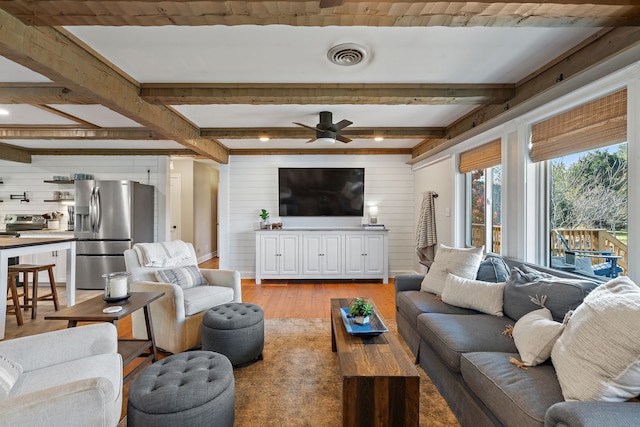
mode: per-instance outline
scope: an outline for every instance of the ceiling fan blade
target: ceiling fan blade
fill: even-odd
[[[341,6],[344,2],[344,0],[320,0],[319,5],[320,8],[326,8],[330,7]]]
[[[344,128],[354,123],[348,120],[341,120],[341,121],[335,124],[336,130],[339,130]]]
[[[293,123],[302,127],[308,128],[308,129],[316,131],[317,130],[321,130],[314,127],[312,127],[301,123],[295,122],[293,122]]]
[[[341,135],[336,135],[335,139],[344,143],[348,143],[352,141],[352,140],[348,138]]]

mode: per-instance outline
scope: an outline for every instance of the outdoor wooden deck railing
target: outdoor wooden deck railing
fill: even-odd
[[[556,231],[562,235],[572,249],[578,250],[609,251],[616,256],[621,256],[617,263],[623,270],[622,275],[626,274],[628,268],[627,249],[627,245],[618,239],[605,229],[557,229],[552,231],[551,236],[551,256],[564,256],[565,248],[555,232]],[[485,245],[484,224],[472,224],[472,245],[476,246]],[[492,252],[501,253],[501,226],[493,226],[493,248]],[[597,264],[603,261],[602,259],[593,258],[591,264]]]

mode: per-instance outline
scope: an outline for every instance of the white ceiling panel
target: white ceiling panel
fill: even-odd
[[[0,125],[77,125],[77,122],[37,107],[25,104],[0,104],[0,109],[8,111],[10,113],[6,115],[0,115]]]
[[[101,105],[85,105],[63,104],[49,104],[50,107],[68,114],[100,127],[114,127],[118,128],[125,127],[142,127],[139,123],[135,122],[120,114],[108,108]]]
[[[184,146],[174,141],[164,140],[35,140],[5,140],[7,144],[28,148],[68,149],[70,148],[85,149],[120,149],[124,150],[129,149],[184,149]]]
[[[0,56],[0,82],[23,82],[42,83],[51,81],[46,77],[27,68],[4,57]]]

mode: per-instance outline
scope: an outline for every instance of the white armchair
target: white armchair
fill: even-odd
[[[188,259],[183,260],[169,267],[146,267],[141,264],[139,253],[135,248],[124,252],[126,268],[131,275],[131,292],[164,292],[164,296],[150,304],[151,317],[153,324],[156,346],[171,353],[178,353],[195,347],[201,343],[201,328],[203,315],[209,308],[232,302],[242,302],[240,273],[236,271],[226,270],[199,269],[210,286],[197,286],[184,289],[177,284],[157,282],[155,271],[197,265],[197,259],[194,248],[190,243],[186,243],[190,255]],[[146,339],[146,329],[143,314],[140,310],[132,314],[132,330],[134,338]]]
[[[122,358],[117,352],[117,330],[112,323],[99,323],[90,325],[23,337],[0,342],[0,357],[12,367],[21,366],[22,372],[16,374],[17,380],[6,397],[0,401],[0,427],[14,427],[21,426],[112,427],[118,424],[122,410]]]

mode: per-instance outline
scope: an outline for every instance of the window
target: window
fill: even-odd
[[[627,271],[627,187],[628,177],[626,132],[627,124],[627,92],[625,88],[606,95],[532,125],[530,156],[534,162],[549,161],[550,187],[548,199],[549,264],[553,267],[589,276],[614,277]]]
[[[487,252],[501,253],[501,206],[502,184],[501,149],[501,140],[496,140],[461,154],[460,159],[460,172],[466,174],[466,232],[467,236],[466,243],[472,246],[480,246],[484,245]]]

